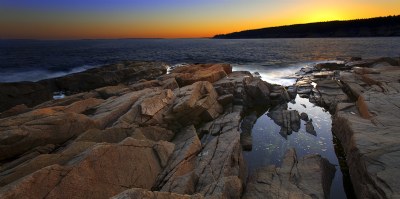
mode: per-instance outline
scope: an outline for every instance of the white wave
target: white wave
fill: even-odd
[[[70,71],[63,71],[53,72],[46,70],[31,70],[27,71],[11,72],[0,72],[0,82],[9,82],[30,81],[38,81],[40,80],[52,78],[64,76],[69,74],[81,72],[92,68],[98,67],[99,66],[83,65],[85,66],[77,67],[74,68]]]
[[[178,67],[186,66],[190,64],[184,63],[178,63],[180,64],[169,65],[167,69],[167,74],[170,74],[172,70]]]
[[[285,86],[289,86],[294,84],[296,82],[297,78],[294,73],[298,72],[301,68],[308,67],[312,67],[319,63],[325,63],[329,62],[336,63],[340,63],[343,61],[333,60],[329,60],[327,61],[321,61],[307,62],[292,64],[285,66],[265,66],[258,64],[237,65],[237,64],[232,65],[233,67],[233,71],[248,71],[254,74],[254,73],[258,72],[262,80],[266,81],[273,84],[277,84]]]

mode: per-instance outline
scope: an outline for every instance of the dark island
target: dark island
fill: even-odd
[[[257,29],[217,35],[213,38],[220,39],[231,39],[254,38],[311,38],[334,37],[387,37],[400,36],[400,15],[396,16],[379,17],[366,19],[360,19],[344,21],[333,21],[291,25]]]

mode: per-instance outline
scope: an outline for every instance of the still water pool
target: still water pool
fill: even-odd
[[[253,174],[257,168],[273,164],[280,166],[286,151],[290,148],[295,148],[298,158],[308,154],[319,154],[336,167],[336,171],[331,188],[330,198],[353,198],[352,189],[349,183],[348,173],[342,160],[342,170],[339,163],[344,157],[339,152],[341,147],[337,140],[331,132],[332,122],[330,113],[324,109],[313,104],[306,98],[301,98],[297,95],[296,99],[287,104],[288,110],[296,110],[300,113],[307,113],[313,124],[316,134],[311,134],[307,132],[305,126],[306,122],[301,119],[301,126],[299,131],[283,137],[280,133],[281,127],[277,124],[266,114],[275,107],[272,107],[264,112],[258,112],[259,116],[252,129],[252,135],[253,145],[251,151],[244,151],[244,157],[248,165],[249,175]]]

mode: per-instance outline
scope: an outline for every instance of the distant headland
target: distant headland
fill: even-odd
[[[320,22],[304,24],[299,24],[275,27],[256,29],[216,35],[212,38],[221,39],[230,39],[253,38],[310,38],[333,37],[387,37],[400,36],[400,15],[395,16],[379,17],[374,18],[350,20],[344,21],[336,21]]]

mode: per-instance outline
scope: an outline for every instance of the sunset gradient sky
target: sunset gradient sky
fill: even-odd
[[[102,38],[175,38],[210,37],[216,34],[266,27],[311,22],[365,18],[400,14],[400,0],[269,0],[0,0],[0,38],[30,38],[53,39]]]

